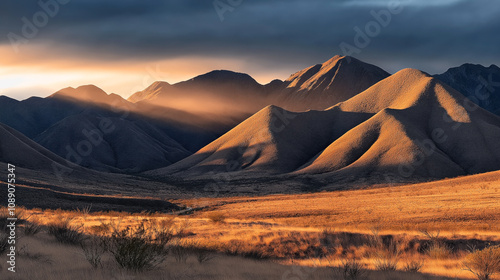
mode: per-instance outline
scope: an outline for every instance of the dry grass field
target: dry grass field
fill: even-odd
[[[179,262],[173,257],[169,257],[159,266],[151,270],[136,272],[123,269],[114,263],[111,256],[104,254],[101,268],[93,269],[86,260],[82,250],[77,246],[66,245],[58,243],[53,237],[45,233],[40,233],[35,237],[23,237],[20,242],[22,249],[18,257],[18,270],[15,274],[4,271],[0,274],[1,279],[44,280],[62,279],[83,280],[93,279],[98,280],[127,280],[131,279],[144,280],[158,279],[163,280],[189,280],[193,279],[206,280],[218,279],[229,280],[264,279],[282,279],[286,280],[307,279],[313,280],[334,279],[343,279],[337,270],[325,267],[302,267],[295,265],[285,265],[274,262],[217,254],[207,262],[199,263],[196,256],[192,254],[184,261]],[[368,280],[406,279],[411,280],[451,280],[451,278],[406,272],[384,272],[372,271],[366,274]]]
[[[356,266],[369,271],[365,276],[369,279],[478,279],[463,265],[472,252],[500,245],[500,185],[497,172],[474,176],[406,186],[394,186],[371,189],[288,195],[274,195],[255,197],[227,197],[204,199],[180,199],[171,202],[193,209],[172,214],[156,213],[92,212],[91,208],[74,211],[31,209],[22,214],[29,220],[43,226],[36,239],[29,236],[21,238],[25,256],[20,256],[20,272],[17,279],[364,279],[344,277],[338,267],[352,268]],[[48,228],[67,220],[67,225],[87,236],[86,243],[90,236],[110,237],[111,232],[143,224],[147,227],[166,229],[171,235],[169,257],[156,268],[141,272],[131,272],[114,264],[110,253],[102,253],[102,266],[92,270],[80,247],[58,243]],[[197,262],[198,257],[203,259],[201,263]]]

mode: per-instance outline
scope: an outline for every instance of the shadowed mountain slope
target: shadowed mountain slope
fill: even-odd
[[[88,168],[108,172],[138,172],[165,166],[184,158],[216,138],[222,134],[217,126],[209,127],[200,123],[191,126],[190,122],[195,122],[202,117],[183,112],[174,112],[162,109],[162,113],[182,118],[183,122],[179,122],[176,118],[148,116],[151,108],[141,108],[122,99],[120,105],[114,106],[113,104],[85,101],[74,98],[60,97],[62,91],[46,98],[33,97],[22,101],[15,100],[7,97],[0,98],[0,121],[27,136],[59,156],[63,158],[70,157],[72,162],[76,162]],[[69,91],[74,94],[84,92],[94,97],[86,100],[93,100],[100,96],[111,96],[94,86],[85,86]],[[94,137],[97,133],[89,133],[95,131],[103,137],[103,141],[90,145],[90,149],[85,150],[89,141],[89,134]],[[99,124],[104,120],[105,126],[112,127],[112,132],[104,133]],[[76,151],[79,144],[85,152],[81,153]]]
[[[469,64],[464,64],[458,67],[451,68],[444,73],[439,75],[434,76],[463,94],[475,103],[487,110],[500,116],[500,68],[495,65],[485,67],[481,65]]]
[[[41,146],[17,131],[6,125],[0,123],[0,162],[13,164],[18,167],[37,170],[53,170],[54,168],[53,163],[57,168],[64,169],[62,168],[68,169],[67,165],[73,168],[80,168],[75,165],[68,163],[45,148]]]
[[[500,118],[480,109],[470,111],[466,105],[469,100],[450,87],[420,71],[412,69],[405,69],[383,80],[356,96],[324,111],[312,111],[301,113],[292,113],[273,106],[265,108],[195,154],[167,168],[151,171],[150,175],[163,176],[176,173],[181,176],[234,171],[233,175],[254,175],[292,173],[297,175],[316,174],[327,177],[369,176],[381,172],[408,179],[421,178],[441,178],[483,172],[500,169]]]
[[[128,173],[148,170],[171,164],[189,156],[191,152],[158,128],[143,120],[139,119],[122,118],[118,115],[108,114],[93,114],[84,113],[68,117],[54,125],[35,138],[37,142],[55,153],[84,167],[107,172],[124,172]]]

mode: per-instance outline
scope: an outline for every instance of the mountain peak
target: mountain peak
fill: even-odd
[[[402,110],[415,106],[420,103],[431,104],[437,100],[440,104],[449,108],[453,109],[451,104],[455,104],[457,99],[460,103],[465,97],[442,82],[426,73],[416,69],[407,68],[399,71],[352,98],[337,105],[343,111],[350,112],[371,113],[375,113],[387,108]]]
[[[352,62],[357,63],[363,63],[363,62],[351,56],[346,56],[336,55],[331,58],[320,65],[326,66],[329,65],[334,65],[341,61],[347,62],[350,63]]]
[[[128,101],[134,103],[136,103],[143,100],[149,100],[154,98],[163,92],[165,92],[170,90],[174,87],[169,83],[164,81],[155,81],[149,86],[145,89],[141,91],[139,91],[131,95],[127,100]]]
[[[374,84],[384,79],[390,75],[387,72],[376,66],[363,62],[352,57],[336,55],[325,62],[321,64],[317,64],[297,72],[289,77],[285,82],[286,89],[283,95],[285,106],[290,109],[295,110],[313,109],[322,110],[348,99],[365,90]]]
[[[233,83],[237,81],[240,82],[252,84],[259,84],[251,76],[245,73],[236,72],[227,70],[214,70],[209,72],[195,77],[187,81],[179,83],[179,85],[189,83],[187,82],[220,83]]]
[[[19,102],[19,101],[15,99],[4,95],[0,95],[0,102],[11,102],[16,103],[14,102]]]
[[[405,68],[395,73],[393,76],[400,78],[410,78],[414,79],[429,78],[433,78],[428,74],[420,70],[412,68]]]
[[[152,89],[163,88],[170,87],[171,85],[171,84],[165,81],[156,81],[152,83],[147,89]]]
[[[92,102],[102,102],[109,96],[102,89],[94,85],[84,85],[76,88],[70,87],[64,88],[58,91],[50,96],[48,97],[57,98],[64,98],[75,99]]]

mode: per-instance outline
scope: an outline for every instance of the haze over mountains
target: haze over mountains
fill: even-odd
[[[123,173],[141,173],[158,178],[201,176],[224,173],[237,177],[274,176],[315,176],[319,178],[350,178],[383,174],[410,180],[451,177],[500,169],[500,118],[472,104],[464,95],[494,114],[500,112],[499,94],[496,90],[500,81],[499,69],[495,66],[486,67],[466,64],[433,77],[414,69],[406,69],[392,75],[377,67],[350,57],[336,56],[324,63],[312,66],[293,74],[285,81],[277,80],[262,86],[247,74],[217,70],[174,85],[159,81],[125,100],[116,94],[108,94],[93,85],[63,89],[46,98],[33,97],[22,101],[0,96],[0,121],[3,131],[1,161],[25,165],[31,158],[36,159],[25,168],[37,169],[37,163],[46,166],[51,161],[58,163],[71,162],[97,171]],[[25,158],[16,158],[8,151],[17,145],[29,148],[33,155],[24,147]],[[7,132],[18,130],[18,134]]]
[[[96,170],[110,172],[138,172],[167,165],[182,159],[217,137],[212,131],[202,128],[177,123],[170,120],[155,120],[134,112],[134,108],[124,108],[125,100],[119,100],[118,105],[112,105],[117,99],[110,95],[102,95],[97,104],[88,102],[88,98],[83,102],[77,98],[59,97],[57,93],[46,98],[33,97],[26,100],[20,101],[4,98],[0,102],[1,111],[0,116],[0,122],[9,126],[24,134],[66,160]],[[70,92],[77,93],[83,88],[83,93],[88,93],[89,86],[79,88]],[[103,92],[98,88],[91,86],[93,92]]]
[[[480,109],[468,111],[465,97],[450,87],[420,71],[412,69],[405,69],[378,83],[361,93],[324,111],[311,111],[299,113],[292,113],[275,106],[265,108],[195,154],[167,168],[149,172],[154,175],[178,173],[182,176],[192,176],[212,173],[233,171],[243,175],[281,174],[293,172],[297,174],[319,174],[337,176],[371,176],[374,172],[396,175],[400,177],[443,178],[490,171],[500,169],[500,118]]]

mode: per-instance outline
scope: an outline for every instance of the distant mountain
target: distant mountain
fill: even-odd
[[[217,94],[225,94],[229,97],[233,96],[241,91],[244,92],[251,92],[258,93],[262,88],[262,86],[247,74],[224,70],[216,70],[197,76],[189,80],[175,84],[175,87],[191,90],[195,90],[211,91]]]
[[[68,167],[79,169],[76,165],[69,164],[64,160],[17,131],[6,125],[0,123],[0,162],[13,164],[16,166],[27,169],[51,171],[54,169],[53,164],[60,170],[69,169]]]
[[[279,95],[277,104],[287,109],[301,111],[310,109],[323,110],[348,99],[363,91],[383,79],[389,76],[387,72],[376,66],[362,62],[352,57],[337,55],[322,64],[318,64],[302,70],[290,76],[282,85]]]
[[[95,86],[83,86],[78,91],[70,90],[62,90],[46,98],[33,97],[22,101],[18,101],[7,97],[0,97],[0,122],[9,126],[25,135],[64,159],[70,154],[73,161],[75,155],[75,151],[80,143],[87,143],[89,139],[85,132],[98,130],[104,139],[97,145],[92,145],[91,151],[84,153],[79,163],[83,166],[97,170],[109,172],[138,172],[168,165],[189,155],[216,138],[222,134],[217,127],[200,127],[203,123],[189,124],[197,121],[197,117],[184,112],[174,112],[167,110],[162,110],[183,119],[183,123],[174,118],[155,118],[142,114],[141,110],[149,112],[151,108],[143,108],[130,103],[122,99],[118,105],[109,104],[109,95]],[[86,93],[79,96],[86,96],[86,101],[61,96],[61,91],[67,94]],[[104,133],[99,125],[102,120],[114,127],[112,133]]]
[[[322,64],[318,64],[302,70],[292,75],[286,81],[274,80],[266,85],[261,85],[248,75],[224,70],[213,71],[186,81],[171,85],[165,82],[155,82],[144,90],[136,93],[129,97],[128,101],[136,103],[143,102],[162,104],[167,107],[185,110],[196,110],[212,108],[213,112],[223,111],[227,114],[238,112],[254,113],[268,105],[273,104],[292,110],[301,111],[313,109],[324,109],[346,100],[359,93],[381,80],[389,76],[387,72],[373,65],[365,63],[351,57],[336,56]]]
[[[464,64],[459,67],[451,68],[444,73],[439,75],[435,75],[435,77],[444,82],[463,94],[475,103],[487,110],[500,116],[500,68],[494,65],[487,67],[475,64]]]
[[[363,92],[324,111],[312,111],[300,113],[293,113],[274,106],[266,107],[193,155],[168,167],[146,173],[155,176],[200,176],[216,173],[227,173],[236,176],[256,176],[286,174],[297,176],[312,175],[328,178],[367,178],[376,174],[387,174],[407,180],[451,177],[500,169],[500,119],[481,109],[470,111],[464,105],[465,97],[447,85],[418,70],[405,69],[379,82]]]
[[[48,97],[53,98],[69,100],[81,101],[96,104],[100,103],[105,104],[116,106],[120,105],[126,101],[120,96],[116,94],[108,94],[98,87],[94,85],[83,85],[85,86],[80,86],[75,89],[75,88],[70,87],[62,89]]]
[[[90,113],[86,112],[65,118],[37,136],[34,140],[63,158],[75,162],[84,167],[105,172],[119,172],[134,173],[170,165],[190,155],[189,151],[163,131],[146,121],[139,118],[121,118],[120,115],[107,112],[97,113]]]
[[[193,113],[208,113],[221,115],[227,117],[234,117],[238,118],[242,113],[251,114],[257,111],[269,103],[266,93],[266,88],[255,81],[253,78],[246,74],[223,70],[216,70],[173,85],[166,82],[155,82],[144,90],[136,93],[129,97],[128,101],[136,103],[147,103],[174,109],[186,111]]]
[[[148,101],[157,99],[161,94],[167,94],[170,92],[175,90],[174,87],[167,82],[161,81],[156,81],[145,89],[141,91],[135,93],[126,100],[133,103],[136,103],[142,101]]]
[[[35,137],[57,122],[69,116],[83,112],[88,106],[74,101],[55,98],[48,98],[32,97],[22,101],[15,100],[4,96],[0,97],[0,98],[0,123],[6,124],[30,138],[34,138]]]

